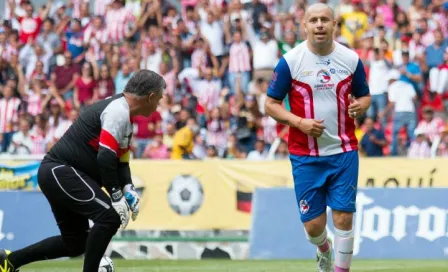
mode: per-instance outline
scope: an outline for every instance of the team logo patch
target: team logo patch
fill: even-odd
[[[302,214],[306,214],[309,210],[310,207],[309,206],[306,200],[300,200],[299,204],[300,206],[300,211]]]
[[[320,83],[328,83],[331,79],[330,73],[328,71],[321,69],[323,70],[318,71],[317,75],[317,79],[318,79]]]
[[[337,71],[333,68],[331,68],[330,71],[331,74],[335,74],[336,72]]]

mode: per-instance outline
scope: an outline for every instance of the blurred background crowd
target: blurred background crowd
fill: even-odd
[[[263,106],[273,69],[282,55],[307,38],[301,25],[307,5],[317,1],[296,0],[286,5],[280,0],[185,0],[177,1],[155,0],[71,0],[64,2],[48,1],[41,5],[25,0],[5,0],[0,36],[0,151],[9,154],[43,154],[56,142],[84,109],[95,102],[121,92],[129,79],[138,69],[150,69],[162,75],[167,83],[166,93],[157,112],[148,118],[138,117],[134,120],[133,154],[135,158],[162,159],[212,159],[216,158],[262,160],[288,158],[287,143],[288,129],[265,114]],[[357,133],[362,154],[366,156],[406,156],[414,158],[448,156],[448,128],[446,124],[448,101],[448,3],[443,0],[415,0],[407,5],[395,0],[341,0],[328,3],[334,8],[337,18],[334,36],[337,41],[355,50],[364,63],[372,96],[372,106],[365,116],[357,120]],[[285,99],[284,107],[289,108],[289,103]]]

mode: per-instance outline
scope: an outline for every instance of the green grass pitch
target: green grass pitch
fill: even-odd
[[[296,261],[223,261],[219,260],[193,261],[140,260],[136,261],[128,260],[114,260],[117,272],[216,272],[313,272],[317,271],[316,263],[312,260]],[[422,260],[381,260],[377,261],[365,260],[354,260],[352,268],[353,272],[371,271],[392,272],[448,272],[448,260],[444,261]],[[82,260],[68,260],[66,261],[49,261],[37,263],[21,268],[20,272],[81,272]]]

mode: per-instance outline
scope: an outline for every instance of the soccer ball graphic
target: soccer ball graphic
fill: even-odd
[[[185,216],[192,215],[199,209],[202,204],[204,196],[202,186],[200,182],[196,177],[189,175],[182,175],[175,177],[172,181],[167,194],[169,204],[174,211],[180,215]]]
[[[106,256],[104,256],[101,260],[98,272],[115,272],[113,261],[108,257]]]

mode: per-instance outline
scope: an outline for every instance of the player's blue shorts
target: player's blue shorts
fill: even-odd
[[[358,151],[351,151],[334,155],[317,157],[313,156],[300,156],[290,155],[293,172],[294,184],[297,202],[301,216],[301,222],[307,222],[319,216],[326,211],[327,206],[335,210],[351,212],[355,212],[356,208],[355,204],[359,169],[359,160]]]

